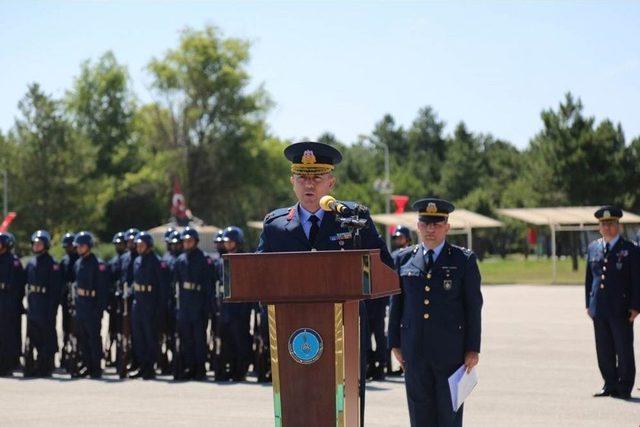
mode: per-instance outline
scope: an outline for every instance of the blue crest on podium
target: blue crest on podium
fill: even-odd
[[[311,364],[317,361],[321,357],[323,349],[323,342],[319,333],[312,329],[308,328],[301,328],[292,333],[289,339],[288,347],[290,354],[295,361],[301,364]]]

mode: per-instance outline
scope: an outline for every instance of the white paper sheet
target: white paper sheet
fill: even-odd
[[[478,380],[477,372],[475,368],[472,369],[470,373],[467,373],[464,365],[463,365],[450,376],[448,380],[449,382],[452,404],[454,412],[457,412],[460,407],[477,384]]]

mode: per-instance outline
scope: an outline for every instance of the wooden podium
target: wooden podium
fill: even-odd
[[[268,304],[269,329],[275,417],[275,425],[288,427],[297,426],[313,427],[340,426],[358,427],[360,415],[359,382],[360,378],[359,300],[388,296],[399,292],[399,280],[394,270],[382,263],[379,250],[350,250],[346,251],[322,251],[224,255],[224,295],[227,302],[260,302]]]

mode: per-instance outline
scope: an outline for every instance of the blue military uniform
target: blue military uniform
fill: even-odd
[[[31,344],[36,349],[38,354],[34,370],[30,372],[25,372],[25,376],[50,376],[53,369],[53,357],[57,349],[57,340],[55,328],[55,318],[61,292],[62,280],[60,267],[47,252],[43,252],[31,259],[26,267],[28,303],[27,318],[27,333]]]
[[[389,347],[401,349],[404,361],[405,378],[411,426],[461,426],[463,408],[453,412],[448,382],[448,377],[458,369],[464,362],[466,352],[480,352],[482,294],[480,289],[481,279],[475,255],[469,250],[451,245],[445,241],[430,254],[423,244],[399,251],[396,264],[401,278],[401,293],[392,297],[389,325]],[[434,259],[429,263],[429,254]]]
[[[588,248],[585,287],[586,308],[594,323],[594,327],[598,365],[605,383],[603,389],[604,395],[629,398],[635,378],[635,365],[633,343],[633,323],[629,321],[629,313],[631,309],[640,311],[640,249],[636,245],[620,236],[613,242],[607,243],[602,238],[592,242]],[[596,215],[601,221],[606,212],[610,213],[605,219],[617,219],[623,215],[620,210],[612,207],[605,207],[597,211]]]
[[[98,379],[102,374],[101,362],[102,356],[102,346],[100,332],[102,315],[107,306],[108,294],[109,272],[106,265],[93,254],[89,254],[78,259],[74,266],[75,280],[75,331],[77,335],[81,356],[90,376]]]
[[[188,378],[192,376],[197,379],[202,379],[206,377],[205,365],[207,354],[206,327],[213,297],[213,287],[217,276],[213,260],[196,247],[192,250],[181,254],[177,259],[174,270],[174,276],[178,292],[177,299],[179,303],[176,312],[176,320],[180,341],[180,355],[185,372],[176,373],[178,378],[183,375]]]
[[[168,277],[168,268],[166,263],[162,262],[152,250],[137,257],[133,265],[133,278],[132,327],[133,349],[140,367],[140,375],[147,379],[155,377],[155,366],[158,350],[158,317],[161,309],[160,305],[165,299],[162,290],[166,288],[165,282]],[[141,232],[136,240],[140,239]]]
[[[220,323],[219,328],[221,347],[218,371],[219,375],[216,380],[226,381],[230,379],[237,381],[244,381],[250,364],[252,360],[252,340],[250,328],[252,309],[257,305],[252,303],[234,303],[222,302],[219,319]],[[244,242],[244,234],[240,228],[235,226],[227,226],[223,233],[223,242],[232,241],[236,243],[235,252],[240,253]],[[218,265],[218,275],[220,270]]]
[[[5,248],[5,252],[0,255],[0,376],[11,375],[13,370],[17,367],[17,356],[21,351],[19,341],[15,331],[19,324],[18,319],[22,310],[22,298],[24,294],[24,290],[25,280],[24,271],[20,262],[10,251],[10,247],[9,236],[4,233],[0,233],[0,244]]]

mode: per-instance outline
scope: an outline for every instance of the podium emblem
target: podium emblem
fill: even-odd
[[[317,361],[321,357],[323,349],[323,342],[319,333],[312,329],[308,328],[301,328],[291,334],[288,345],[290,355],[295,361],[301,364],[311,364]]]

